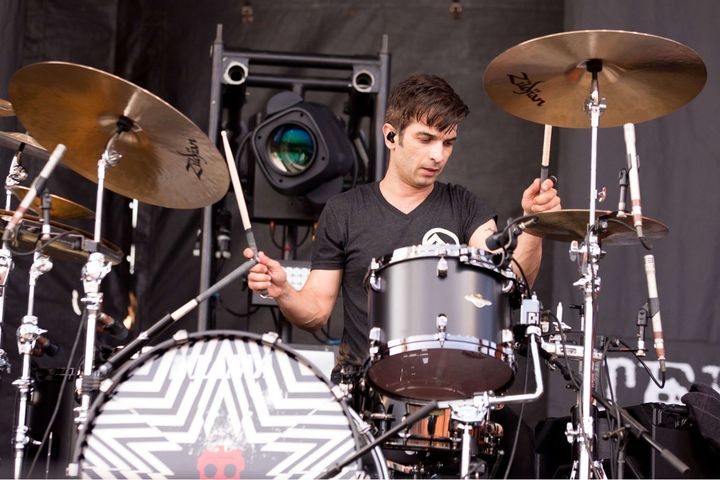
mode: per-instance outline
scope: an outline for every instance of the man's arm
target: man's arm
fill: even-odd
[[[552,180],[545,180],[540,190],[540,180],[536,179],[524,192],[521,203],[525,215],[546,211],[557,210],[561,208],[560,198],[553,186]],[[521,234],[518,239],[518,243],[512,258],[520,264],[531,288],[539,271],[542,255],[542,238],[529,234]],[[494,220],[490,220],[476,229],[470,239],[469,246],[489,250],[485,242],[486,238],[497,230]],[[517,267],[513,262],[512,267],[517,275],[522,275]]]
[[[261,251],[258,256],[260,262],[253,267],[248,275],[248,286],[256,292],[267,291],[268,296],[274,298],[284,316],[294,325],[305,330],[314,331],[325,325],[331,313],[338,295],[342,279],[343,270],[311,270],[306,282],[300,291],[294,289],[287,280],[286,274],[279,262],[268,257]],[[246,257],[252,258],[252,252],[249,248],[244,253]]]

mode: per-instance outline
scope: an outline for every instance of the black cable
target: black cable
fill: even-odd
[[[71,235],[78,235],[77,232],[71,231],[67,231],[53,237],[47,241],[43,243],[36,243],[36,247],[31,250],[25,251],[16,250],[9,247],[9,249],[14,256],[25,256],[32,255],[37,252],[39,252],[54,242]]]
[[[530,285],[523,269],[519,262],[512,257],[511,256],[511,261],[516,265],[520,272],[525,288],[524,287],[523,289],[521,285],[521,291],[529,291],[530,289]]]
[[[270,237],[272,242],[274,246],[280,250],[281,254],[284,252],[284,246],[278,243],[275,237],[276,225],[271,224],[267,224],[270,231]]]
[[[85,326],[87,318],[87,311],[82,316],[74,342],[69,355],[69,359],[64,372],[63,381],[60,387],[54,409],[45,431],[36,452],[26,477],[30,479],[37,461],[44,446],[49,436],[55,421],[61,405],[63,397],[64,387],[68,380],[68,374],[76,353],[77,347],[82,336],[83,327]]]
[[[630,352],[644,368],[653,382],[660,388],[664,388],[666,379],[665,372],[660,371],[662,379],[660,383],[657,379],[656,379],[645,362],[640,358],[634,350],[632,350],[630,346],[620,339],[617,341],[626,348],[628,352]]]
[[[524,415],[524,411],[526,402],[522,402],[521,406],[511,451],[503,478],[507,479],[509,475],[511,467],[513,463],[521,428]],[[530,363],[528,354],[525,363],[525,375],[523,389],[523,394],[527,394],[527,389]]]
[[[252,308],[248,308],[248,311],[244,313],[240,313],[240,312],[233,309],[226,305],[223,300],[221,295],[218,295],[217,297],[219,305],[228,313],[236,317],[243,318],[247,318],[253,315],[259,311],[259,307]]]
[[[607,381],[607,386],[610,396],[611,403],[614,404],[614,394],[611,381],[607,359],[607,353],[609,349],[610,343],[609,339],[607,339],[603,345],[602,356],[603,368]],[[616,474],[615,470],[616,464],[616,453],[614,450],[614,442],[609,441],[610,451],[610,478],[616,478]],[[606,417],[606,421],[608,428],[608,432],[614,431],[616,427],[613,424],[612,416],[608,414]],[[607,400],[605,397],[605,390],[603,387],[603,377],[602,373],[599,377],[599,393]],[[618,423],[617,428],[621,427]]]
[[[554,319],[557,324],[559,331],[560,339],[563,350],[563,358],[565,363],[565,367],[569,377],[573,385],[577,392],[579,392],[582,390],[576,379],[570,366],[569,361],[567,357],[567,349],[565,341],[565,334],[562,329],[562,322],[551,312],[547,313]]]
[[[629,225],[622,221],[618,220],[614,218],[605,217],[601,217],[601,219],[610,223],[615,223],[620,225],[624,227],[633,232],[637,233],[634,227]],[[652,250],[652,245],[648,243],[645,237],[637,236],[638,239],[643,247],[647,250]]]

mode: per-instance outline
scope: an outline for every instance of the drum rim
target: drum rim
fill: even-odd
[[[370,268],[371,271],[377,272],[385,269],[392,265],[399,264],[404,262],[422,258],[445,257],[458,259],[462,256],[469,255],[468,260],[461,263],[475,266],[491,272],[501,278],[512,280],[517,280],[517,276],[511,268],[501,269],[491,261],[491,257],[493,254],[481,248],[469,246],[465,244],[457,245],[409,245],[395,249],[393,253],[374,258],[372,263],[379,264],[376,268]],[[409,249],[407,256],[395,259],[396,253],[405,249]],[[443,252],[417,251],[418,248],[443,250]],[[475,257],[482,257],[482,261]]]
[[[128,374],[152,358],[158,357],[172,348],[196,343],[205,339],[248,339],[257,343],[279,349],[284,353],[308,367],[319,379],[325,383],[333,397],[340,405],[342,411],[347,420],[356,448],[360,445],[361,434],[351,414],[352,409],[347,403],[345,397],[340,394],[339,388],[330,381],[312,362],[289,346],[282,343],[280,336],[275,336],[274,340],[270,341],[267,334],[260,335],[249,332],[223,329],[224,330],[210,330],[179,336],[175,336],[154,346],[150,350],[143,352],[136,358],[123,364],[114,374],[102,382],[111,381],[110,387],[101,388],[96,397],[90,404],[87,417],[78,435],[73,452],[73,463],[78,465],[80,476],[83,470],[82,465],[88,437],[92,431],[101,406],[111,399],[118,387],[126,379]]]

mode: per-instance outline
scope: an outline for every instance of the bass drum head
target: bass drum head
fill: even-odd
[[[82,476],[86,478],[315,478],[353,453],[358,445],[358,436],[348,408],[335,397],[329,383],[313,365],[289,348],[274,342],[275,338],[267,338],[240,332],[216,331],[190,335],[183,339],[165,342],[123,367],[112,379],[112,386],[93,403],[86,427],[78,442],[78,457]],[[345,468],[337,478],[354,478],[365,475],[358,461]]]

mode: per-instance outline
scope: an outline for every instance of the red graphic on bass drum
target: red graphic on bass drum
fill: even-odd
[[[226,451],[224,446],[220,446],[216,449],[205,449],[197,459],[197,467],[199,478],[203,480],[218,479],[241,479],[240,474],[245,468],[245,459],[240,450],[235,449]]]

